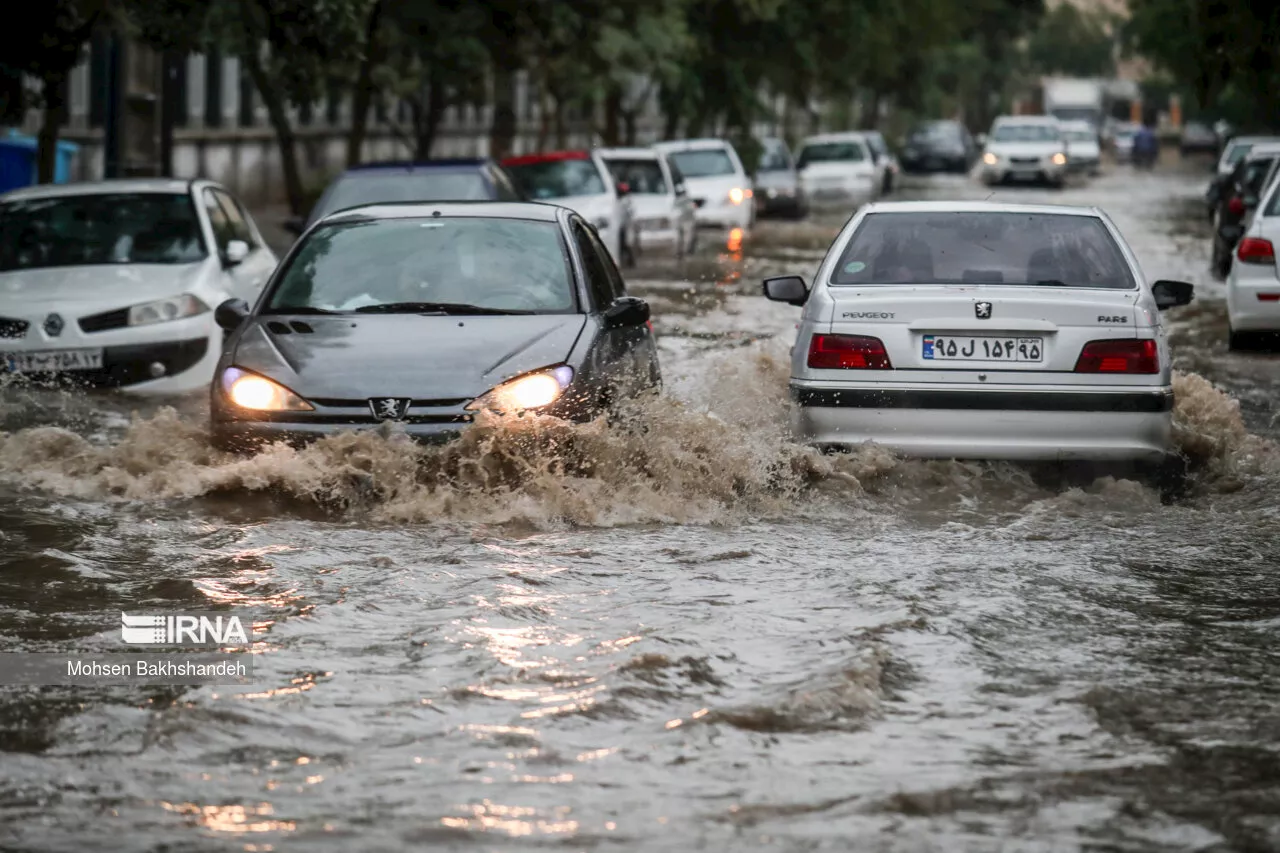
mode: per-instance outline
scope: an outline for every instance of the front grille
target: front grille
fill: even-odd
[[[368,411],[369,399],[316,398],[308,397],[309,401],[316,405],[328,408],[359,408]],[[457,399],[413,399],[410,408],[455,408],[470,402],[472,398],[461,398]]]
[[[24,320],[10,318],[0,317],[0,338],[20,338],[24,336],[29,326],[28,322]]]
[[[125,308],[80,318],[78,324],[81,330],[86,333],[99,332],[128,326],[129,314],[129,309]]]
[[[1039,163],[1039,158],[1031,157],[1011,157],[1011,163],[1018,165],[1035,165]]]

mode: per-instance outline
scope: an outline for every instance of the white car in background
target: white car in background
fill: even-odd
[[[654,147],[666,156],[684,178],[686,190],[695,207],[695,221],[700,225],[748,230],[755,224],[755,206],[751,178],[747,175],[741,160],[731,143],[718,139],[694,139],[658,143]]]
[[[682,176],[663,154],[652,148],[601,148],[596,152],[604,161],[615,181],[626,188],[634,217],[634,235],[633,250],[638,256],[663,247],[667,249],[678,259],[693,251],[697,237],[693,202],[689,196]]]
[[[865,134],[860,132],[822,134],[808,137],[802,141],[797,154],[797,169],[802,187],[812,206],[817,207],[836,205],[856,208],[878,198],[884,186],[888,165],[887,161],[877,159]]]
[[[1062,121],[1060,127],[1065,143],[1069,170],[1091,176],[1097,176],[1100,170],[1101,148],[1097,131],[1089,122],[1082,120]]]
[[[1236,248],[1226,280],[1229,345],[1230,349],[1246,349],[1259,334],[1280,332],[1280,274],[1276,260],[1276,247],[1280,240],[1280,178],[1274,178],[1271,182]]]
[[[770,277],[763,285],[769,299],[803,306],[792,362],[793,429],[801,439],[825,449],[848,449],[870,441],[910,456],[968,459],[1118,461],[1153,465],[1159,473],[1170,460],[1173,399],[1170,350],[1160,310],[1192,301],[1192,284],[1166,281],[1147,284],[1134,254],[1110,219],[1096,208],[963,202],[893,202],[869,205],[849,221],[831,247],[810,290],[800,276]]]
[[[247,211],[227,190],[214,182],[163,179],[132,179],[23,188],[0,196],[0,372],[30,375],[36,381],[122,388],[132,392],[177,393],[209,387],[225,335],[214,319],[214,308],[231,297],[254,302],[278,262]]]
[[[883,167],[881,195],[886,195],[892,192],[902,171],[901,164],[888,145],[882,134],[878,131],[867,131],[865,135],[878,166]]]
[[[1044,182],[1059,188],[1065,184],[1068,165],[1067,147],[1057,118],[1046,116],[1001,116],[994,121],[981,160],[981,177],[984,183],[991,185],[1007,181],[1030,182]]]
[[[618,186],[605,163],[596,151],[571,150],[514,156],[502,160],[501,164],[521,192],[531,201],[550,202],[575,210],[594,227],[617,265],[621,267],[631,266],[634,262],[633,246],[634,230],[632,205],[624,189]]]

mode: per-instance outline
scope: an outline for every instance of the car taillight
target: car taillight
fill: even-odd
[[[1270,241],[1259,238],[1250,237],[1242,240],[1237,250],[1237,259],[1244,263],[1268,265],[1275,264],[1275,254],[1273,245]]]
[[[1245,206],[1243,200],[1238,196],[1234,196],[1229,201],[1227,207],[1229,212],[1234,215],[1239,216],[1243,215],[1245,212]]]
[[[882,341],[876,337],[845,335],[814,335],[811,339],[807,363],[809,367],[823,369],[893,369]]]
[[[1085,373],[1155,374],[1159,372],[1159,360],[1156,342],[1151,339],[1093,340],[1084,346],[1075,367],[1075,372]]]

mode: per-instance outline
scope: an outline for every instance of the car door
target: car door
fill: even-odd
[[[591,303],[590,314],[597,326],[596,338],[587,359],[593,374],[593,380],[615,399],[632,393],[635,388],[633,377],[637,362],[636,349],[647,331],[644,327],[634,328],[608,328],[603,314],[625,290],[621,277],[608,251],[594,229],[575,216],[571,223],[571,231],[586,274]]]
[[[210,187],[201,190],[201,201],[210,222],[218,255],[222,262],[222,286],[230,295],[244,299],[251,303],[256,300],[275,265],[274,255],[264,246],[260,235],[252,228],[237,204],[226,192]],[[248,253],[241,261],[233,262],[228,259],[228,251],[232,241],[243,241],[248,247]]]

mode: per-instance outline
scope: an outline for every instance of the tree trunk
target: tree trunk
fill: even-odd
[[[539,123],[536,144],[536,151],[545,151],[551,136],[554,113],[553,102],[548,93],[545,84],[539,88],[538,96],[539,110]]]
[[[268,112],[268,117],[276,136],[281,155],[281,162],[287,198],[291,212],[295,215],[305,215],[308,211],[303,210],[304,195],[298,163],[294,132],[281,93],[272,86],[260,55],[255,49],[245,50],[241,59]]]
[[[63,71],[48,71],[42,79],[43,120],[38,132],[37,161],[37,183],[43,184],[53,183],[56,174],[57,148],[60,128],[65,123],[67,73]]]
[[[623,94],[620,86],[615,83],[610,85],[606,93],[604,104],[604,128],[602,134],[603,145],[609,147],[614,147],[619,144],[621,137],[622,103]]]
[[[420,160],[430,159],[432,150],[447,104],[446,92],[443,83],[437,76],[428,80],[425,104],[417,99],[413,102],[415,137],[415,159]]]
[[[508,156],[513,152],[517,128],[517,119],[515,106],[516,60],[513,50],[499,49],[494,55],[493,78],[493,114],[489,140],[490,158],[499,159]]]
[[[876,88],[867,93],[867,98],[863,103],[859,123],[860,129],[874,130],[878,124],[882,99],[882,93]]]
[[[555,97],[554,102],[554,111],[553,126],[557,149],[563,149],[567,147],[568,143],[568,129],[565,114],[565,105],[559,97]]]
[[[347,166],[351,167],[359,164],[362,160],[363,148],[367,133],[368,117],[374,94],[374,88],[372,80],[373,68],[384,60],[384,40],[379,36],[384,0],[375,0],[366,23],[365,48],[353,93],[351,122],[347,142]]]

